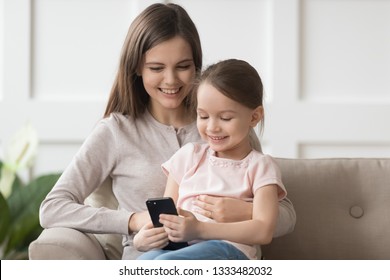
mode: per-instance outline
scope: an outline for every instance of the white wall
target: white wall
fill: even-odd
[[[183,0],[172,1],[185,7],[198,27],[204,50],[205,65],[221,59],[233,57],[245,59],[255,66],[263,78],[267,97],[265,133],[262,140],[265,151],[279,157],[390,157],[390,131],[388,123],[390,114],[390,0]],[[96,122],[101,118],[117,66],[120,50],[130,22],[144,8],[155,1],[133,0],[0,0],[0,146],[4,145],[11,135],[28,120],[37,128],[40,138],[39,152],[34,172],[39,173],[64,169]]]

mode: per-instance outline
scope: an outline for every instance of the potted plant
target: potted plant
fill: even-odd
[[[17,133],[6,150],[3,160],[0,160],[0,259],[28,259],[28,247],[31,241],[35,240],[43,230],[39,223],[39,208],[42,201],[54,185],[61,174],[59,173],[42,175],[27,181],[22,179],[19,173],[32,167],[36,153],[38,144],[38,139],[37,134],[31,125],[26,125]]]

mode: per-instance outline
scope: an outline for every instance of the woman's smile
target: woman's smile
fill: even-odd
[[[177,94],[180,90],[181,88],[170,89],[164,88],[159,88],[161,92],[163,92],[165,94],[172,95]]]

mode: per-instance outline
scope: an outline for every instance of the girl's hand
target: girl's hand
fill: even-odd
[[[158,248],[161,249],[168,245],[169,240],[168,239],[168,235],[165,231],[163,227],[155,228],[153,227],[152,223],[147,223],[147,224],[143,226],[139,232],[134,236],[133,243],[135,248],[139,251],[143,252],[148,251],[152,249]]]
[[[190,241],[198,238],[201,224],[191,212],[178,208],[178,214],[181,216],[162,214],[160,216],[160,221],[164,226],[165,230],[168,234],[169,240],[176,242],[181,242]]]
[[[195,205],[199,207],[196,213],[198,213],[214,220],[221,223],[236,222],[243,221],[252,219],[253,204],[240,199],[225,197],[221,197],[206,195],[199,195],[194,202]]]

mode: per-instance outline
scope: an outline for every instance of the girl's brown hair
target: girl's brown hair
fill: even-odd
[[[245,61],[234,59],[227,59],[229,60],[224,60],[209,66],[202,74],[197,84],[197,86],[203,83],[207,83],[211,85],[227,97],[249,108],[253,109],[263,105],[263,86],[261,78],[255,68]]]
[[[209,66],[202,74],[196,83],[195,90],[203,83],[207,83],[211,85],[227,97],[251,109],[255,109],[259,106],[263,106],[263,83],[258,73],[255,68],[245,61],[234,59],[227,59],[229,60],[224,60]],[[196,107],[196,91],[194,91],[192,102],[193,106]],[[261,122],[261,130],[264,126],[264,116]]]
[[[104,117],[108,117],[112,112],[118,112],[122,114],[137,118],[146,110],[149,100],[149,96],[144,87],[142,77],[136,74],[142,64],[144,55],[147,51],[155,46],[176,36],[180,36],[189,43],[192,49],[193,61],[198,75],[202,67],[202,53],[199,35],[195,25],[187,13],[181,6],[174,4],[164,4],[158,3],[150,6],[138,15],[129,27],[128,33],[123,46],[118,70],[109,98],[104,115]],[[189,106],[188,98],[185,98],[184,105]]]

